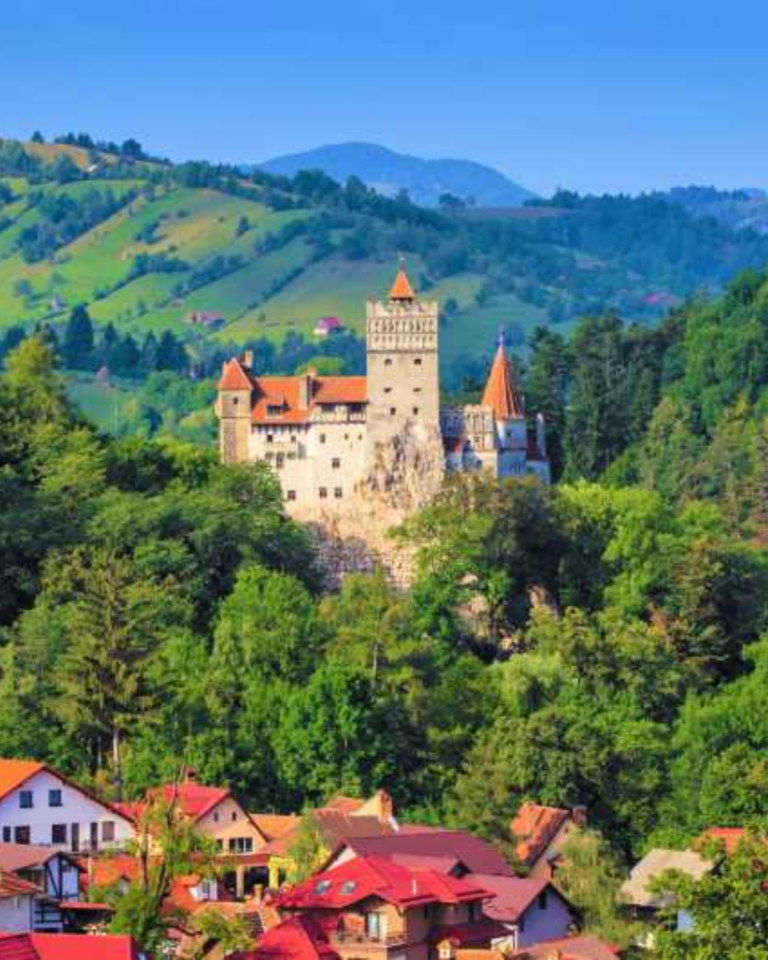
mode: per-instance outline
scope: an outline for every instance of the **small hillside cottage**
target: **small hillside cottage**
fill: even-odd
[[[37,760],[0,759],[0,842],[7,843],[45,845],[74,852],[91,851],[123,845],[134,837],[134,827],[131,819],[115,807],[100,800],[84,789]]]
[[[40,891],[34,884],[20,879],[12,874],[0,870],[0,931],[21,932],[27,932],[34,929],[34,913],[36,900],[41,896]]]
[[[510,826],[511,833],[517,841],[516,856],[521,865],[525,867],[530,876],[552,879],[562,858],[562,851],[573,832],[587,825],[587,810],[584,806],[567,809],[550,807],[528,802],[522,805]]]

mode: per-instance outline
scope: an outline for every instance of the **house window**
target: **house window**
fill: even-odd
[[[334,469],[340,469],[341,465],[341,463],[340,458],[335,457],[337,458],[332,458],[331,465],[333,470]]]
[[[538,895],[537,902],[538,909],[543,910],[547,909],[547,890],[545,889]]]
[[[238,817],[237,812],[235,811],[233,811],[231,815],[231,819],[233,822],[237,821]]]
[[[219,822],[219,814],[218,812],[214,812],[213,817],[214,822]]]
[[[20,801],[20,808],[25,809],[33,808],[33,791],[29,790],[22,790],[19,795]]]
[[[112,821],[104,821],[101,828],[102,836],[102,841],[107,842],[113,842],[115,839],[115,823]]]
[[[296,499],[296,491],[294,490],[288,490],[286,493],[286,499],[289,501],[295,501]]]
[[[67,824],[53,824],[51,827],[51,843],[54,845],[66,845],[67,841]]]
[[[16,826],[14,829],[14,842],[18,844],[30,844],[31,840],[31,831],[29,826]]]
[[[229,840],[229,851],[235,853],[248,853],[252,852],[253,842],[251,837],[236,837]]]
[[[4,843],[10,843],[12,835],[11,828],[10,826],[3,826],[2,831],[2,838]]]
[[[372,912],[365,914],[366,924],[366,934],[370,939],[379,940],[383,939],[386,935],[386,919],[385,915],[379,913]]]
[[[338,487],[334,488],[334,497],[337,499],[341,499],[343,495],[343,490],[341,487]]]
[[[50,789],[49,792],[49,807],[60,807],[63,805],[62,796],[62,791],[59,789]]]
[[[323,487],[319,487],[319,497],[322,499],[326,499],[328,495],[328,493],[327,488]]]

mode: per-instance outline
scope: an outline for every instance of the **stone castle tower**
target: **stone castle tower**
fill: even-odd
[[[386,442],[401,431],[408,421],[418,421],[428,428],[438,429],[440,420],[438,332],[438,301],[417,300],[406,273],[401,265],[387,301],[367,301],[366,308],[368,430],[369,451],[379,442]]]

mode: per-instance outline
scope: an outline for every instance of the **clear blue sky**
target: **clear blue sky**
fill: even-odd
[[[26,137],[37,127],[47,135],[79,129],[110,140],[135,136],[151,151],[177,159],[192,157],[253,162],[326,143],[365,139],[426,157],[463,156],[494,165],[526,186],[546,193],[558,185],[586,191],[635,191],[693,182],[722,186],[768,186],[768,2],[760,0],[388,0],[5,0],[0,11],[0,135]]]

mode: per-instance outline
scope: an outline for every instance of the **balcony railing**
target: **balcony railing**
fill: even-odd
[[[338,930],[330,933],[330,940],[340,945],[348,945],[353,944],[357,946],[376,948],[384,946],[398,946],[406,943],[406,936],[404,932],[399,932],[379,935],[362,931]]]

